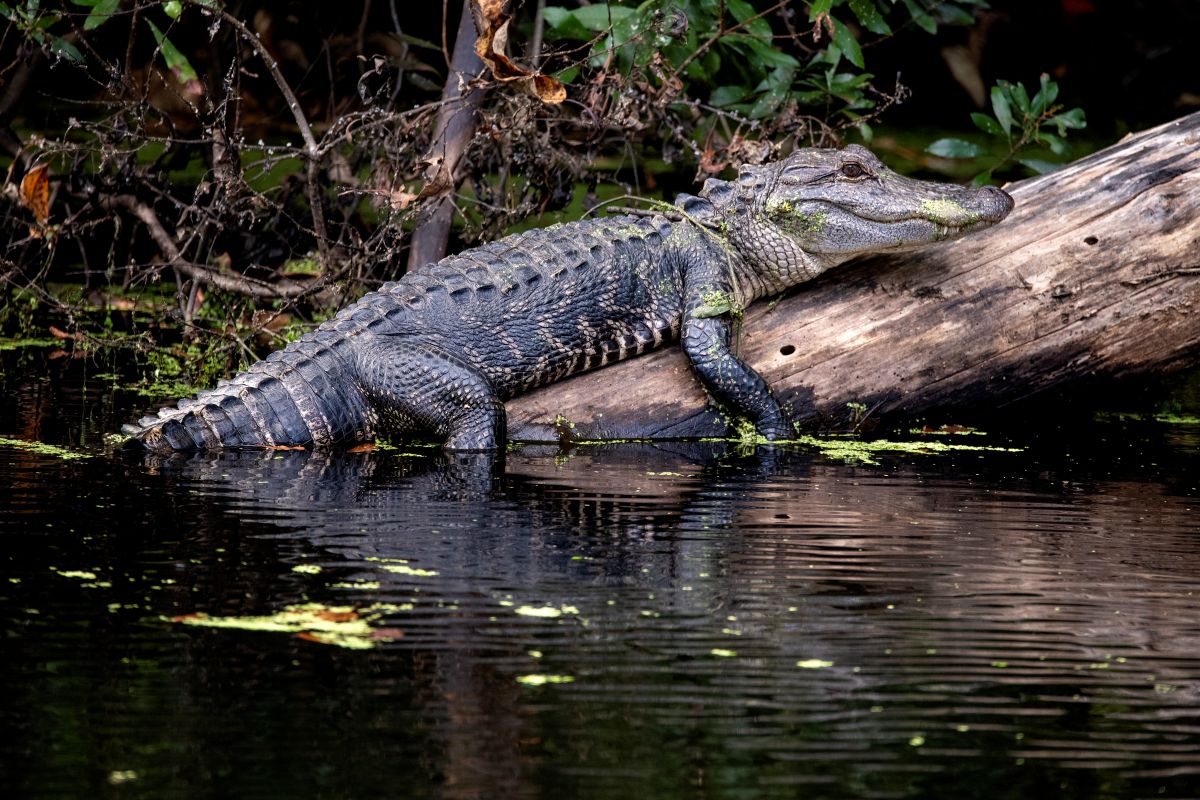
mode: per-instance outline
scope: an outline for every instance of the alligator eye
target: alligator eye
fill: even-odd
[[[848,162],[842,166],[841,173],[848,178],[859,178],[866,174],[866,172],[860,164],[853,162]]]

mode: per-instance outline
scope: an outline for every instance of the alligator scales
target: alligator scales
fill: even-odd
[[[434,436],[451,449],[490,450],[504,446],[506,400],[533,388],[679,340],[703,386],[715,400],[750,420],[767,440],[787,438],[791,432],[783,411],[760,376],[731,350],[731,316],[754,300],[783,291],[859,254],[910,249],[1000,222],[1014,205],[1007,193],[989,186],[975,189],[903,178],[887,168],[869,150],[853,145],[843,149],[800,149],[780,162],[742,167],[735,181],[708,180],[698,196],[682,195],[669,213],[591,219],[519,234],[440,260],[368,294],[313,331],[213,389],[124,427],[134,440],[154,452],[241,447],[318,446],[369,441],[380,436]]]

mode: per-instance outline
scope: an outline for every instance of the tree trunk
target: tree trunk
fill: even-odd
[[[775,307],[761,303],[747,311],[740,335],[740,354],[762,374],[794,419],[806,428],[850,422],[865,409],[874,418],[893,420],[949,411],[968,415],[971,408],[995,409],[1074,381],[1161,374],[1195,365],[1200,355],[1200,113],[1140,133],[1058,171],[1009,186],[1018,204],[1009,218],[991,230],[909,254],[871,258],[840,267],[797,289]],[[510,438],[525,440],[556,439],[568,423],[575,438],[656,438],[724,435],[729,421],[710,405],[679,347],[674,347],[540,389],[508,404]]]
[[[427,180],[441,186],[445,195],[433,201],[427,215],[415,230],[411,239],[407,270],[412,270],[439,260],[444,256],[453,219],[454,206],[450,198],[462,177],[462,157],[474,133],[480,104],[485,91],[477,86],[463,95],[463,82],[478,76],[484,65],[474,49],[477,35],[469,0],[464,0],[447,79],[442,94],[442,104],[435,126],[432,145],[426,158],[433,163],[427,173]]]

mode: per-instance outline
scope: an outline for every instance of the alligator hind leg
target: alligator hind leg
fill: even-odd
[[[494,450],[503,446],[506,429],[505,406],[484,376],[462,360],[418,338],[404,335],[361,337],[355,346],[357,371],[361,388],[375,408],[384,427],[397,434],[431,433],[444,439],[446,448],[454,450]]]

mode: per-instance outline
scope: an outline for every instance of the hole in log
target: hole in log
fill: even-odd
[[[789,344],[781,347],[779,351],[781,355],[789,356],[795,353],[796,349],[794,345]]]
[[[1085,244],[1090,245],[1094,245],[1098,243],[1098,238],[1094,236],[1087,236],[1084,240]]]

